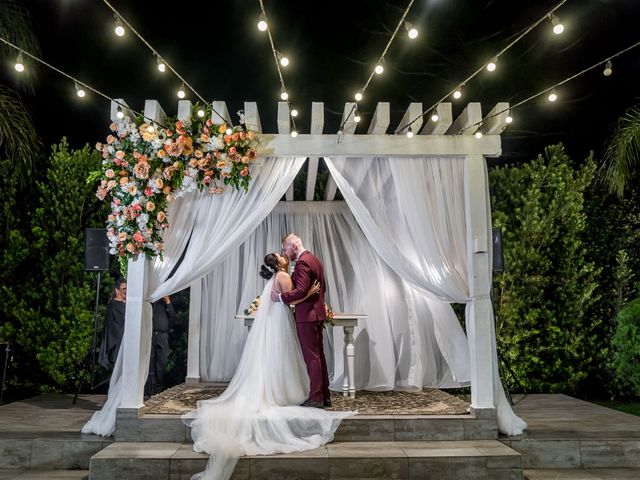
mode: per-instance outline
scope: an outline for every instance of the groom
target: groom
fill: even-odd
[[[301,405],[319,408],[331,406],[329,387],[328,373],[323,348],[323,327],[326,316],[324,302],[325,282],[323,265],[319,259],[305,249],[299,236],[295,234],[288,234],[282,241],[282,253],[291,260],[296,262],[292,277],[294,287],[292,291],[279,294],[272,292],[271,296],[272,302],[281,301],[286,304],[302,299],[316,279],[322,287],[319,293],[311,296],[295,306],[295,312],[296,328],[304,358],[310,379],[310,389],[309,398]]]

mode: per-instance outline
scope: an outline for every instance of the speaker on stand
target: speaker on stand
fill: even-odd
[[[90,271],[98,273],[96,288],[96,293],[94,309],[93,334],[93,340],[91,352],[85,361],[83,372],[90,368],[91,370],[91,391],[101,385],[94,385],[94,381],[96,357],[97,343],[98,319],[98,309],[101,279],[101,275],[103,271],[109,271],[110,266],[109,247],[109,242],[105,228],[85,228],[85,263],[84,267],[85,271]],[[76,393],[72,403],[75,404],[78,396],[82,387],[82,375],[81,373]]]

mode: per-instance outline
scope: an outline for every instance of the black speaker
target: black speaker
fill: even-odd
[[[492,231],[493,261],[492,270],[499,273],[504,272],[504,260],[502,248],[502,243],[501,228],[494,228]]]
[[[90,271],[109,271],[109,243],[105,228],[85,228],[85,270]]]

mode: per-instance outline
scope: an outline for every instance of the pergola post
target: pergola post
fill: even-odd
[[[471,408],[476,409],[495,409],[493,361],[493,352],[490,290],[491,286],[488,248],[490,248],[488,226],[489,217],[488,206],[488,184],[484,155],[467,155],[465,162],[465,195],[468,259],[468,278],[470,302],[467,308],[466,324],[470,355],[471,389]]]
[[[198,280],[191,284],[190,291],[189,321],[188,338],[187,363],[187,375],[185,381],[186,384],[200,383],[201,378],[200,371],[200,356],[201,334],[201,306],[202,284],[202,280]]]
[[[149,345],[145,349],[142,341],[150,339],[151,321],[151,315],[145,316],[143,310],[151,306],[145,301],[145,292],[147,287],[149,262],[147,262],[145,254],[141,253],[128,260],[126,313],[125,318],[125,331],[122,342],[123,353],[122,390],[122,397],[120,408],[133,409],[140,409],[143,405],[144,380],[147,374],[148,367]]]

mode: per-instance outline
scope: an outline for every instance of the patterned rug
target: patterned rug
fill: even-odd
[[[437,389],[425,389],[418,392],[410,392],[392,391],[384,392],[358,391],[355,400],[345,397],[338,393],[332,392],[332,406],[329,410],[343,411],[357,409],[360,415],[443,415],[464,414],[468,413],[469,404],[462,399]],[[181,384],[166,390],[145,400],[144,414],[182,414],[195,409],[198,401],[216,397],[225,390],[226,385],[198,384],[193,385]]]

